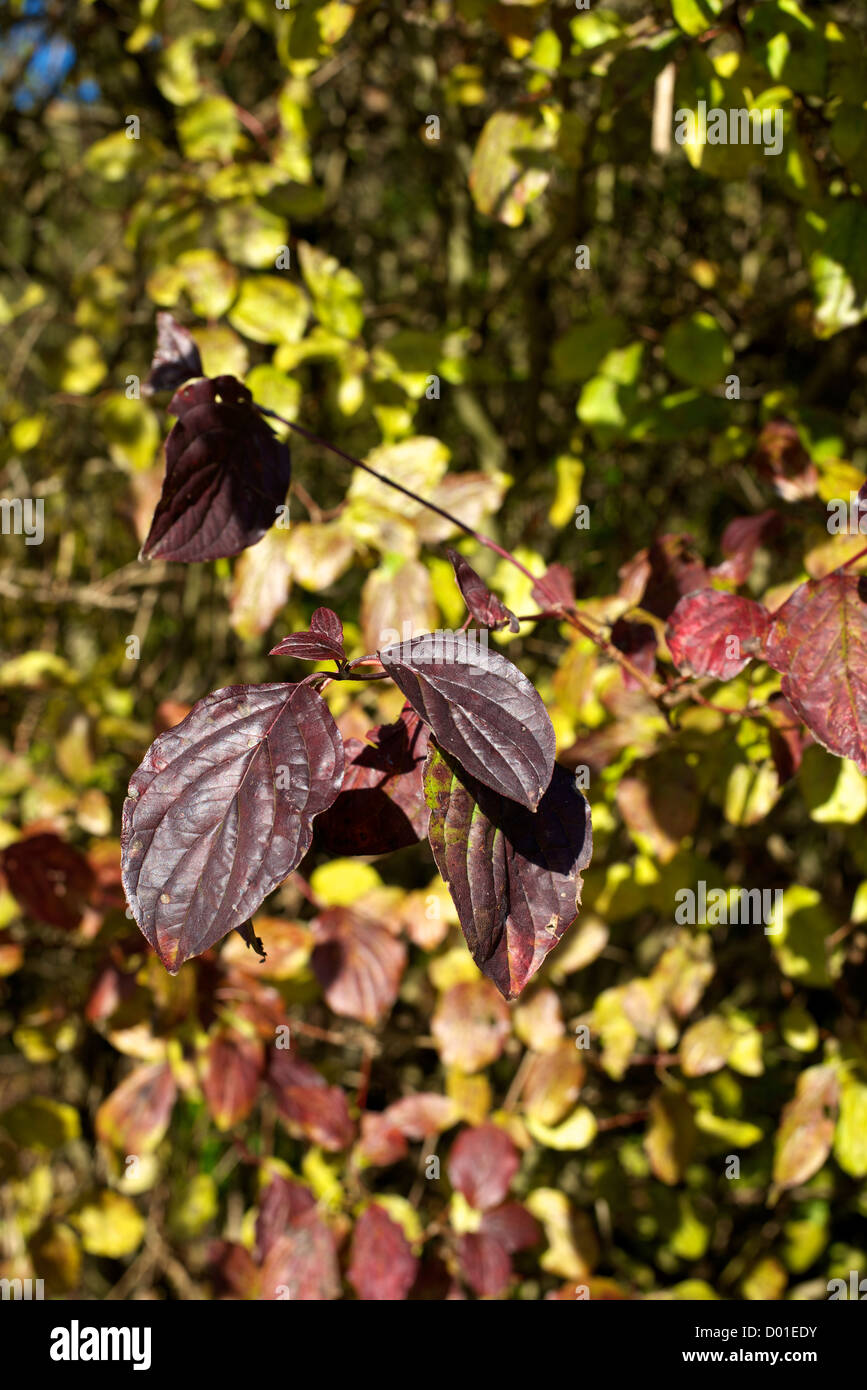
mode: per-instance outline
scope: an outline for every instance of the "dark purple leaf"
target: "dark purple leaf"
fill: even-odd
[[[358,1219],[353,1233],[352,1252],[347,1277],[362,1301],[404,1301],[415,1281],[419,1263],[411,1248],[401,1227],[391,1218],[383,1207],[374,1203],[367,1207]]]
[[[87,859],[72,846],[53,833],[28,835],[8,845],[0,854],[0,867],[7,880],[10,891],[27,914],[35,919],[63,929],[74,930],[79,924],[95,887],[95,876]]]
[[[534,810],[551,781],[556,741],[551,720],[536,690],[522,673],[500,653],[467,640],[467,634],[428,634],[377,653],[383,665],[420,717],[429,725],[440,746],[453,755],[474,778],[524,806]]]
[[[686,534],[665,534],[656,539],[649,548],[640,552],[618,571],[621,579],[620,593],[633,606],[640,606],[650,613],[666,620],[680,598],[686,594],[710,585],[710,577],[694,547],[693,538]]]
[[[257,542],[274,523],[279,506],[284,503],[291,476],[289,450],[278,440],[255,407],[249,390],[233,377],[225,376],[193,382],[177,392],[168,410],[179,417],[166,442],[166,469],[162,491],[141,556],[188,563],[232,556]]]
[[[489,590],[482,579],[463,557],[452,549],[447,548],[446,553],[454,569],[457,583],[471,615],[481,627],[497,629],[508,625],[512,632],[518,632],[521,627],[515,614],[503,604],[501,600]]]
[[[813,741],[789,702],[782,694],[778,693],[770,697],[767,706],[771,755],[781,786],[792,779],[798,772],[802,763],[804,748]]]
[[[657,647],[656,633],[650,624],[622,618],[618,618],[611,629],[611,643],[620,651],[629,658],[634,666],[648,676],[653,676],[655,670]],[[641,690],[640,682],[629,671],[623,670],[623,681],[626,689]]]
[[[157,343],[148,377],[142,385],[142,393],[147,396],[159,391],[168,390],[174,391],[189,379],[204,377],[204,372],[198,348],[190,332],[176,321],[172,315],[164,310],[157,313]]]
[[[197,703],[185,720],[157,737],[131,781],[123,812],[121,839],[124,888],[136,922],[170,973],[249,920],[266,896],[293,871],[311,844],[313,818],[334,802],[343,777],[343,746],[337,727],[322,697],[303,684],[224,687]]]
[[[423,770],[429,742],[429,729],[407,704],[396,723],[377,727],[369,731],[366,742],[351,738],[345,742],[346,766],[342,790],[334,804],[316,822],[316,842],[331,856],[384,854],[416,843],[427,835],[429,811],[424,795]]]
[[[252,921],[248,920],[235,929],[238,933],[248,949],[256,954],[262,964],[268,959],[261,939],[256,933]]]
[[[836,571],[819,580],[812,580],[800,585],[772,618],[764,646],[764,659],[782,674],[781,691],[797,716],[805,723],[818,742],[835,755],[852,759],[862,774],[867,774],[867,584],[863,577],[844,571]]]
[[[373,1026],[390,1010],[397,996],[406,963],[406,945],[377,922],[361,917],[342,905],[327,909],[311,923],[315,942],[311,963],[330,1009],[339,1014]]]
[[[463,1195],[471,1207],[481,1212],[488,1212],[502,1203],[520,1166],[520,1157],[514,1143],[505,1130],[491,1122],[480,1126],[463,1130],[452,1146],[448,1163],[448,1177],[453,1187]]]
[[[290,634],[271,650],[270,655],[287,654],[300,659],[318,661],[334,659],[342,663],[346,658],[343,642],[343,629],[341,619],[331,610],[320,606],[312,615],[309,631]]]
[[[582,882],[581,870],[589,864],[592,848],[589,805],[566,770],[556,764],[550,785],[535,813],[492,793],[432,745],[425,771],[426,794],[431,808],[429,836],[436,864],[450,891],[473,959],[507,1000],[519,994],[577,916]]]
[[[672,658],[678,670],[700,677],[706,676],[725,681],[731,679],[744,669],[752,657],[761,654],[761,645],[771,617],[767,610],[753,600],[710,589],[702,589],[681,599],[671,615],[666,630],[666,638]]]
[[[458,1256],[461,1275],[474,1292],[481,1297],[496,1297],[506,1291],[512,1276],[512,1264],[510,1256],[502,1244],[496,1238],[480,1233],[471,1233],[460,1236],[458,1242]]]

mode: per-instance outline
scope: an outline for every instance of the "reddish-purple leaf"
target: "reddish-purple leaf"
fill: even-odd
[[[569,570],[563,564],[555,563],[548,568],[543,576],[536,580],[531,591],[532,597],[543,609],[562,607],[571,608],[575,602],[575,592],[573,579]]]
[[[121,839],[124,889],[138,925],[170,973],[248,920],[258,909],[264,898],[293,871],[311,844],[313,818],[335,801],[343,776],[343,746],[337,727],[323,699],[306,685],[270,684],[223,688],[200,700],[186,719],[157,738],[131,780],[123,812]]]
[[[429,729],[407,704],[396,723],[376,727],[368,732],[366,742],[351,738],[345,742],[346,766],[341,793],[333,805],[316,822],[316,842],[331,856],[384,854],[416,843],[427,835],[429,811],[424,795],[423,770],[429,742]]]
[[[764,425],[758,438],[752,462],[762,476],[772,483],[778,494],[786,501],[796,501],[814,495],[818,484],[818,472],[802,443],[796,427],[785,420],[773,420]]]
[[[404,1159],[408,1152],[407,1139],[396,1125],[389,1120],[386,1113],[365,1112],[361,1118],[361,1136],[358,1147],[359,1154],[369,1165],[385,1167]]]
[[[299,1217],[285,1234],[274,1241],[263,1264],[261,1278],[262,1297],[267,1300],[287,1301],[329,1301],[340,1297],[340,1279],[334,1235],[316,1210],[312,1210]]]
[[[347,1097],[339,1086],[329,1086],[323,1077],[309,1064],[292,1056],[289,1050],[278,1050],[273,1055],[269,1069],[269,1082],[275,1095],[278,1111],[291,1135],[307,1139],[332,1152],[347,1148],[353,1141],[354,1127],[349,1112]]]
[[[26,913],[38,920],[63,929],[74,930],[79,924],[95,887],[95,876],[88,860],[72,846],[52,832],[27,836],[7,846],[0,854],[0,867],[7,880],[9,888]]]
[[[84,1010],[85,1017],[91,1022],[100,1022],[111,1016],[120,1004],[132,998],[137,988],[135,976],[121,970],[113,962],[109,962],[100,972],[96,979]]]
[[[330,1152],[336,1152],[349,1147],[354,1137],[354,1128],[349,1112],[347,1097],[340,1087],[289,1087],[278,1096],[278,1111],[291,1135],[305,1138]]]
[[[649,624],[623,618],[618,618],[611,629],[611,643],[620,651],[629,658],[633,665],[647,676],[653,676],[656,664],[657,640],[653,627]],[[624,669],[623,674],[623,681],[626,688],[632,690],[641,690],[641,684],[637,678]]]
[[[811,580],[799,586],[772,618],[765,642],[764,657],[782,675],[781,690],[797,716],[805,723],[818,742],[835,755],[852,759],[863,774],[867,774],[867,585],[864,578],[845,571],[836,571],[819,580]]]
[[[434,1093],[420,1093],[405,1097],[389,1106],[381,1113],[366,1112],[362,1117],[360,1151],[366,1161],[377,1166],[387,1166],[404,1158],[408,1151],[408,1140],[419,1141],[436,1134],[457,1122],[460,1113],[451,1098]]]
[[[261,1194],[256,1224],[256,1248],[259,1261],[265,1259],[274,1245],[294,1223],[316,1206],[316,1200],[312,1191],[304,1184],[274,1172]]]
[[[404,1301],[415,1281],[419,1263],[411,1248],[401,1227],[391,1218],[383,1207],[373,1203],[365,1209],[356,1223],[353,1234],[352,1251],[347,1277],[362,1301]]]
[[[287,654],[300,659],[316,661],[329,660],[346,661],[346,655],[343,642],[343,629],[341,620],[331,609],[320,607],[312,614],[309,631],[290,634],[270,651],[270,655]]]
[[[660,619],[666,619],[683,595],[710,585],[710,577],[694,547],[693,538],[686,534],[665,534],[655,540],[649,548],[640,552],[618,571],[621,579],[620,593],[633,606],[640,606]]]
[[[161,310],[157,315],[157,343],[148,377],[142,385],[142,393],[147,396],[159,391],[168,390],[175,391],[188,380],[205,376],[198,348],[190,332],[176,321],[172,314]]]
[[[812,740],[789,702],[782,694],[778,693],[770,697],[767,706],[771,755],[781,786],[792,779],[800,769],[804,749]]]
[[[429,725],[439,745],[454,757],[478,781],[532,810],[537,806],[552,778],[556,742],[551,720],[536,690],[522,673],[500,653],[477,644],[465,634],[428,634],[378,653],[384,667],[421,718]]]
[[[140,1066],[130,1073],[99,1107],[95,1122],[96,1133],[101,1140],[124,1154],[145,1154],[155,1150],[167,1131],[177,1092],[176,1084],[170,1067],[165,1062]]]
[[[318,1070],[310,1063],[301,1058],[289,1048],[276,1048],[270,1057],[268,1069],[268,1081],[277,1091],[290,1087],[313,1088],[327,1088],[328,1083]]]
[[[497,1297],[507,1289],[512,1276],[512,1264],[510,1256],[502,1244],[495,1238],[479,1232],[460,1236],[458,1242],[458,1258],[462,1277],[474,1292],[481,1297]]]
[[[503,604],[501,600],[489,590],[482,579],[463,557],[452,549],[447,548],[446,553],[453,567],[458,586],[472,616],[480,626],[496,630],[507,625],[512,632],[518,632],[521,627],[515,614]]]
[[[241,1299],[253,1299],[259,1297],[261,1286],[260,1271],[249,1251],[240,1244],[224,1241],[214,1241],[210,1247],[210,1257],[219,1291],[225,1296]]]
[[[502,1203],[520,1166],[520,1157],[512,1140],[506,1132],[496,1124],[488,1123],[480,1126],[463,1130],[452,1146],[448,1164],[448,1176],[453,1187],[461,1193],[472,1207],[481,1212],[488,1212]]]
[[[537,1221],[524,1206],[516,1202],[511,1202],[500,1205],[493,1209],[484,1213],[480,1228],[482,1234],[497,1240],[510,1254],[531,1247],[540,1241],[542,1232]]]
[[[166,442],[166,470],[161,494],[141,556],[185,562],[205,561],[234,555],[257,542],[274,523],[279,506],[284,503],[290,480],[290,456],[285,444],[279,441],[256,409],[248,389],[231,376],[204,378],[179,389],[168,410],[179,417]]]
[[[360,916],[342,905],[327,909],[310,924],[316,941],[311,963],[330,1009],[339,1014],[373,1026],[390,1010],[397,996],[406,963],[406,945],[378,923]]]
[[[202,1088],[208,1109],[218,1128],[224,1131],[233,1128],[249,1115],[257,1098],[259,1082],[264,1070],[264,1057],[262,1045],[257,1039],[246,1037],[233,1031],[221,1030],[210,1038],[204,1061]]]
[[[666,639],[674,662],[679,670],[700,677],[708,676],[723,681],[729,680],[742,671],[752,657],[761,654],[761,645],[771,617],[762,605],[752,600],[711,589],[702,589],[681,599],[671,615],[666,630]]]
[[[710,571],[713,575],[731,580],[737,585],[744,584],[749,575],[756,550],[763,542],[781,529],[782,519],[779,513],[773,508],[756,515],[737,518],[728,524],[722,535],[721,547],[725,560]]]
[[[463,1289],[441,1256],[429,1254],[426,1250],[416,1281],[410,1294],[410,1301],[466,1301],[466,1296]]]
[[[590,807],[567,771],[558,765],[536,813],[492,793],[432,745],[425,770],[426,793],[431,809],[429,837],[436,864],[451,893],[473,959],[507,999],[518,996],[578,914],[583,870],[589,863],[592,851]]]

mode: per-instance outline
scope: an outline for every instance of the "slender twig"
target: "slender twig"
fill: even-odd
[[[261,413],[279,421],[312,442],[329,451],[415,502],[438,515],[511,564],[536,586],[540,580],[511,553],[486,536],[437,505],[420,496],[396,481],[380,473],[367,464],[294,422],[263,406],[257,405]],[[604,636],[592,630],[574,606],[557,603],[549,611],[551,616],[559,615],[574,629],[590,639],[604,654],[632,676],[651,698],[657,699],[666,692],[666,687],[651,679],[637,667]]]
[[[867,556],[867,549],[864,549],[858,552],[843,564],[839,568],[836,572],[840,572]]]
[[[421,497],[406,487],[382,474],[361,460],[323,439],[307,429],[267,408],[257,404],[259,412],[281,422],[313,443],[327,449],[353,466],[361,469],[382,483],[398,491],[411,500],[422,505],[499,555],[510,562],[535,584],[538,578],[509,552],[453,515],[437,505]]]

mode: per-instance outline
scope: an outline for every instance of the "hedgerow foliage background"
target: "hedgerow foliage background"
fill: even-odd
[[[14,4],[2,51],[0,339],[3,497],[45,498],[45,543],[3,534],[0,789],[0,1151],[3,1276],[44,1277],[49,1296],[97,1298],[573,1297],[826,1298],[828,1279],[867,1269],[866,782],[855,766],[773,721],[778,675],[764,664],[663,706],[565,624],[541,623],[490,637],[532,678],[550,709],[564,765],[588,768],[595,848],[579,919],[519,1001],[508,1006],[472,963],[425,844],[374,861],[330,857],[322,843],[256,916],[265,964],[235,935],[170,978],[127,916],[119,881],[119,813],[128,779],[154,735],[219,685],[290,678],[266,651],[325,602],[343,615],[350,655],[375,650],[384,629],[457,627],[465,613],[442,542],[456,543],[515,613],[533,612],[530,580],[313,445],[293,442],[291,521],[235,560],[186,566],[136,561],[163,478],[164,405],[137,393],[152,356],[155,311],[168,308],[193,331],[207,373],[240,376],[256,397],[507,544],[534,574],[565,565],[584,610],[608,624],[627,614],[650,626],[658,673],[676,683],[663,628],[675,601],[734,553],[728,523],[774,509],[745,564],[743,592],[775,609],[804,577],[821,577],[863,549],[863,537],[828,535],[826,503],[859,490],[867,465],[864,316],[867,312],[867,16],[859,4],[677,0],[667,3],[343,3],[194,0],[47,4]],[[785,147],[677,145],[672,112],[699,104],[783,110]],[[676,892],[711,887],[784,890],[784,927],[675,923]],[[325,692],[345,739],[398,716],[400,692],[358,683]]]

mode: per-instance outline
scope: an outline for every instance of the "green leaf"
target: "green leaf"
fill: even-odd
[[[213,158],[228,161],[243,142],[242,128],[235,112],[234,103],[224,96],[209,96],[189,106],[178,121],[178,135],[182,150],[188,159],[199,161]]]
[[[479,211],[511,227],[519,226],[525,218],[527,206],[543,192],[549,182],[552,166],[551,153],[556,145],[557,135],[556,123],[545,119],[542,113],[502,112],[496,113],[486,122],[473,153],[470,175],[470,190]]]
[[[824,90],[827,56],[826,43],[813,18],[794,0],[765,0],[752,8],[747,16],[745,30],[748,52],[765,66],[773,79],[800,93],[822,94]]]
[[[285,218],[249,200],[242,200],[219,208],[216,221],[217,232],[229,259],[236,264],[259,269],[274,268],[282,248],[288,244],[289,229]]]
[[[674,20],[683,31],[692,36],[701,35],[711,28],[722,11],[724,0],[670,0]]]
[[[50,1151],[80,1137],[80,1119],[77,1110],[72,1106],[46,1097],[39,1096],[20,1102],[0,1115],[0,1129],[4,1130],[16,1144],[25,1149]]]
[[[337,259],[303,240],[298,247],[299,261],[304,279],[313,298],[315,314],[322,326],[346,338],[355,339],[359,334],[364,321],[360,302],[363,292],[362,283],[354,273],[339,265]]]
[[[302,338],[309,316],[309,306],[303,291],[290,281],[274,276],[263,276],[244,278],[236,303],[228,315],[231,324],[247,338],[260,343],[294,343]]]
[[[860,1179],[867,1176],[867,1084],[850,1076],[844,1079],[841,1089],[839,1111],[834,1140],[834,1155],[841,1168],[852,1177]]]
[[[606,315],[575,324],[556,340],[551,351],[552,368],[558,380],[567,381],[584,381],[596,372],[604,357],[622,345],[627,336],[627,328],[624,320],[617,316]]]
[[[811,211],[804,225],[804,238],[809,256],[808,266],[816,303],[814,330],[819,338],[825,339],[862,321],[867,313],[867,208],[852,199],[834,205],[825,216]]]
[[[781,970],[789,977],[811,986],[829,988],[840,973],[843,965],[844,953],[840,946],[828,950],[826,942],[838,925],[826,907],[821,892],[795,883],[784,892],[779,913],[774,909],[768,934]]]
[[[725,334],[716,319],[706,312],[698,312],[671,325],[664,336],[663,345],[665,365],[672,374],[688,385],[708,389],[723,386],[726,374],[734,359],[734,354]]]
[[[239,277],[234,267],[227,261],[212,251],[204,248],[183,253],[177,260],[176,269],[188,294],[192,310],[197,317],[212,319],[220,318],[231,305],[235,297]]]

